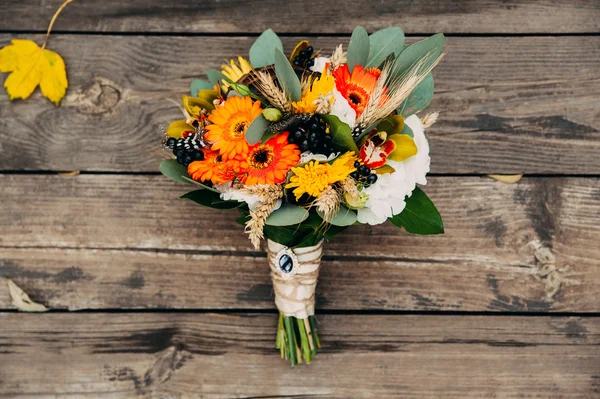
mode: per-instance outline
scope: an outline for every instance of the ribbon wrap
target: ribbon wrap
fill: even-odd
[[[305,319],[314,314],[315,292],[322,255],[323,241],[314,246],[295,249],[291,249],[273,241],[267,239],[268,253],[268,260],[271,270],[271,275],[275,296],[275,303],[280,312],[285,316],[291,316],[301,319]],[[282,254],[288,254],[294,262],[292,272],[287,273],[282,270],[279,259]]]

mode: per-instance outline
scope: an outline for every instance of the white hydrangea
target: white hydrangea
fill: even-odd
[[[331,62],[329,57],[317,57],[313,59],[315,61],[313,66],[309,67],[310,71],[321,73],[325,67],[327,63]]]
[[[424,128],[422,123],[416,115],[412,115],[404,121],[412,130],[414,134],[414,140],[418,150],[416,155],[402,162],[388,160],[387,163],[394,168],[395,172],[388,174],[379,175],[376,183],[363,190],[369,197],[364,208],[357,210],[357,220],[362,223],[373,225],[384,223],[389,217],[401,213],[405,206],[405,197],[411,195],[417,183],[423,185],[427,184],[426,175],[430,169],[429,145],[424,133]]]
[[[326,156],[323,154],[315,154],[309,151],[307,151],[301,154],[299,164],[302,164],[315,160],[322,162],[328,162],[334,160],[340,154],[338,153],[333,153],[328,156]]]
[[[330,114],[337,116],[341,121],[349,125],[352,130],[355,126],[356,118],[356,111],[351,107],[349,103],[335,87],[333,91],[334,95],[334,102],[331,109]]]
[[[234,187],[230,182],[219,184],[220,185],[215,185],[214,188],[221,193],[220,196],[222,200],[234,200],[240,202],[246,202],[250,210],[254,211],[261,202],[261,197],[257,195],[251,194],[245,190]],[[279,199],[276,204],[273,210],[279,209],[282,203],[282,199]]]

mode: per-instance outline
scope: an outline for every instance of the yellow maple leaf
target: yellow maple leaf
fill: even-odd
[[[25,40],[13,39],[9,45],[0,50],[0,72],[11,72],[5,81],[4,85],[11,100],[28,98],[39,84],[43,95],[57,105],[65,95],[68,83],[64,61],[59,54],[41,47],[31,40]]]

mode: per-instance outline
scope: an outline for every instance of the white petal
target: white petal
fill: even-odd
[[[315,61],[313,66],[309,68],[312,71],[321,73],[325,67],[328,62],[330,62],[330,58],[326,57],[317,57],[313,59]]]

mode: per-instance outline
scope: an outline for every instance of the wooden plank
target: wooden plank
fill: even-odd
[[[582,318],[447,316],[373,316],[329,315],[320,317],[319,332],[325,346],[310,366],[300,365],[293,369],[286,365],[273,347],[276,328],[276,315],[167,314],[62,314],[30,315],[3,313],[0,318],[0,397],[11,397],[44,399],[59,396],[106,398],[227,398],[284,397],[471,398],[494,397],[593,398],[600,393],[598,366],[600,362],[600,318]],[[365,365],[376,371],[365,373]]]
[[[580,0],[568,2],[553,0],[504,1],[498,0],[447,2],[413,1],[408,0],[371,2],[363,0],[350,0],[342,2],[325,2],[317,0],[309,0],[291,5],[277,0],[251,1],[246,2],[209,0],[200,3],[189,0],[180,1],[175,4],[167,0],[131,1],[106,0],[101,2],[70,5],[62,14],[54,29],[62,31],[135,32],[230,33],[259,33],[268,28],[283,33],[350,33],[355,26],[362,25],[368,30],[372,31],[394,25],[401,25],[406,32],[489,33],[555,33],[600,32],[600,7],[595,0]],[[0,18],[3,22],[2,29],[8,31],[39,30],[45,31],[49,20],[60,3],[37,0],[5,0],[0,5]]]
[[[436,72],[436,97],[429,109],[442,111],[441,120],[429,130],[433,173],[491,173],[600,174],[600,163],[596,161],[600,148],[600,83],[597,66],[600,62],[600,36],[588,37],[500,37],[482,38],[464,37],[448,38],[449,54]],[[156,171],[160,157],[158,147],[163,128],[180,116],[178,109],[166,100],[187,92],[191,80],[236,54],[246,54],[254,38],[245,37],[173,37],[56,35],[50,46],[65,57],[69,71],[70,86],[68,94],[58,109],[38,94],[26,101],[9,102],[6,95],[0,95],[0,137],[3,155],[0,159],[0,170],[55,170]],[[342,40],[345,44],[349,38],[326,37],[313,40],[316,46],[329,50]],[[14,35],[0,35],[0,46],[6,44]],[[285,43],[289,49],[296,39],[287,37]]]
[[[236,212],[215,212],[175,198],[190,188],[156,176],[83,175],[68,178],[54,175],[0,175],[0,185],[4,188],[0,218],[0,275],[10,276],[37,300],[56,308],[248,308],[273,309],[272,292],[263,253],[252,250],[241,226],[236,223]],[[597,299],[600,285],[600,249],[597,244],[600,233],[600,180],[576,178],[526,178],[512,186],[484,178],[433,177],[425,188],[444,216],[446,235],[425,237],[408,235],[391,225],[354,227],[337,236],[325,249],[326,256],[318,289],[318,306],[323,309],[383,309],[542,312],[550,311],[600,312]],[[536,261],[529,244],[537,240],[556,255],[556,271]],[[6,286],[0,288],[0,308],[11,308]]]

